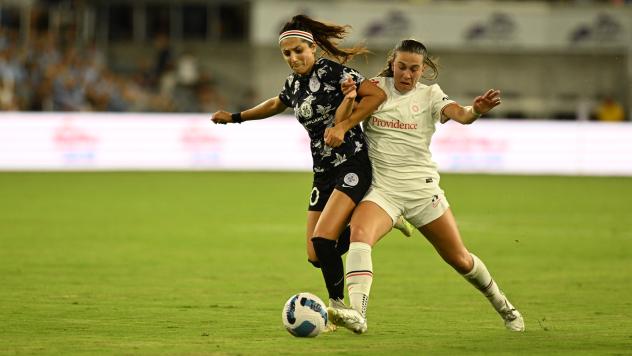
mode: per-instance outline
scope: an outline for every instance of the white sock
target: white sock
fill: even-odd
[[[373,277],[373,273],[371,253],[372,248],[369,244],[358,242],[351,242],[346,259],[346,280],[350,303],[351,307],[359,312],[365,317]]]
[[[506,308],[505,298],[483,262],[475,255],[471,254],[473,261],[473,266],[471,271],[462,276],[478,289],[490,302],[497,312],[501,313],[501,310]]]

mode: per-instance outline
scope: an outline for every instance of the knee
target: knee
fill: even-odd
[[[313,237],[311,240],[315,255],[319,261],[324,258],[328,258],[325,256],[329,256],[333,253],[331,252],[335,253],[336,240],[333,240],[322,237]]]
[[[372,244],[371,237],[371,233],[365,227],[360,224],[351,224],[350,226],[351,230],[350,239],[351,242],[362,242],[373,245]]]

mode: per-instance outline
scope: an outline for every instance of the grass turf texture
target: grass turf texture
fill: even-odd
[[[303,290],[327,298],[320,272],[307,263],[304,248],[304,222],[311,175],[300,173],[4,173],[0,174],[0,354],[96,354],[326,354],[330,353],[371,354],[628,354],[632,348],[632,178],[486,176],[482,175],[444,175],[442,185],[456,215],[467,246],[486,262],[496,280],[524,315],[528,331],[522,334],[508,332],[487,301],[444,262],[418,232],[410,240],[393,231],[373,250],[375,275],[369,311],[369,332],[361,337],[345,330],[311,339],[292,338],[281,326],[281,308],[290,295]]]

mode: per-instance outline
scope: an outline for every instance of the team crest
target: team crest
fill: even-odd
[[[308,119],[312,117],[313,113],[311,106],[308,102],[303,102],[300,107],[299,110],[300,116]]]
[[[309,119],[313,116],[313,112],[311,104],[315,97],[314,97],[310,95],[310,96],[306,98],[304,102],[300,105],[299,110],[299,115],[304,118]]]
[[[344,180],[343,178],[345,184],[352,187],[357,185],[359,181],[359,178],[357,174],[355,173],[349,173],[344,176]]]

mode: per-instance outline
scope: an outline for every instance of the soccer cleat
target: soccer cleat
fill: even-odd
[[[505,327],[509,330],[514,331],[518,331],[520,332],[525,330],[524,320],[520,312],[508,301],[505,296],[505,306],[499,312],[505,323]]]
[[[398,219],[394,225],[392,226],[396,229],[400,230],[406,237],[410,237],[412,234],[414,230],[414,226],[403,217],[403,215],[400,215]]]
[[[330,299],[330,305],[328,309],[328,316],[329,322],[339,326],[342,326],[358,334],[362,334],[366,332],[368,328],[366,318],[361,315],[358,311],[345,305],[341,300],[336,300]]]

